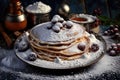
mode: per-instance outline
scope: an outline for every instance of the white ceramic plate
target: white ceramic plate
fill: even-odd
[[[14,47],[15,54],[16,54],[18,58],[27,63],[31,65],[43,68],[52,69],[70,69],[74,68],[85,67],[97,62],[99,59],[100,61],[100,59],[103,55],[106,49],[106,44],[103,38],[100,36],[96,34],[95,34],[97,38],[101,41],[101,42],[102,43],[97,45],[101,46],[99,50],[95,53],[93,53],[83,54],[79,59],[68,61],[60,61],[59,63],[47,61],[46,60],[42,60],[38,58],[34,61],[31,61],[27,60],[27,58],[30,53],[31,51],[32,53],[32,49],[30,48],[27,50],[23,52],[19,52],[16,45],[19,44],[19,39],[26,39],[28,38],[28,34],[27,36],[25,32],[24,34],[19,37],[16,41]]]

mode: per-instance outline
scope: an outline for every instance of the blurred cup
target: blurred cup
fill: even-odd
[[[89,32],[92,31],[96,33],[99,33],[99,25],[97,21],[98,21],[97,17],[91,15],[85,14],[73,14],[75,15],[71,15],[69,18],[70,20],[83,26],[87,29],[85,30]]]
[[[41,23],[46,22],[50,20],[50,16],[51,8],[50,6],[45,4],[41,2],[36,2],[32,4],[31,4],[26,7],[27,17],[28,15],[28,20],[30,23],[31,24],[36,25]]]

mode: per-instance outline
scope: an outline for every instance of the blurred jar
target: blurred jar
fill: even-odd
[[[70,13],[70,7],[68,3],[70,1],[64,0],[62,0],[62,2],[59,7],[58,10],[58,14],[66,20],[67,20]]]
[[[41,2],[36,2],[32,4],[31,4],[26,7],[27,17],[28,15],[28,22],[29,20],[30,24],[35,25],[45,22],[46,22],[50,20],[50,16],[51,8],[50,6],[45,4]]]
[[[22,10],[21,9],[21,4],[19,0],[10,0],[9,7],[8,6],[9,10],[5,19],[5,25],[8,30],[12,31],[16,31],[25,29],[27,25],[27,20]]]
[[[100,23],[98,18],[94,16],[86,14],[73,14],[75,15],[71,15],[69,19],[74,22],[84,26],[86,29],[86,31],[90,32],[91,31],[96,32],[94,33],[99,33],[100,29],[99,30],[99,25]]]

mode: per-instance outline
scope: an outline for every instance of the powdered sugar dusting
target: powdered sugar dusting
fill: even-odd
[[[120,56],[112,57],[106,54],[105,54],[101,60],[94,65],[93,65],[91,69],[86,70],[77,74],[70,75],[56,76],[48,76],[40,75],[42,76],[37,75],[27,74],[20,74],[21,77],[25,77],[28,78],[28,77],[37,79],[41,78],[42,79],[46,79],[53,80],[51,79],[60,80],[65,80],[74,79],[89,80],[90,78],[98,76],[106,72],[110,71],[115,72],[119,72],[120,74],[120,69],[119,71],[120,67],[119,66]],[[110,42],[108,42],[112,40],[105,37],[103,38],[106,38],[107,42],[107,43],[111,43]],[[106,44],[108,45],[110,44]]]
[[[59,33],[57,33],[50,29],[51,30],[48,30],[46,25],[51,24],[51,22],[45,22],[47,23],[40,24],[34,27],[31,31],[40,41],[64,41],[76,38],[81,37],[82,37],[82,35],[84,31],[82,27],[83,26],[81,26],[78,24],[74,23],[74,26],[70,29],[61,30]],[[79,34],[75,35],[73,34],[77,32],[77,33]]]
[[[35,70],[35,68],[33,69],[32,67],[32,71],[34,72],[31,73],[27,73],[23,71],[20,70],[21,68],[27,70],[25,71],[29,71],[29,69],[24,62],[22,62],[19,60],[18,59],[14,54],[14,51],[12,50],[8,51],[10,50],[7,50],[0,48],[0,63],[1,64],[5,62],[1,62],[3,60],[6,58],[11,59],[9,58],[14,58],[14,60],[10,61],[10,64],[15,64],[13,65],[8,65],[5,66],[5,63],[4,65],[0,65],[0,70],[2,73],[2,71],[12,74],[12,73],[16,75],[18,77],[17,79],[19,80],[19,78],[21,79],[25,79],[23,78],[27,79],[40,80],[38,79],[45,80],[91,80],[91,78],[95,78],[97,76],[102,75],[102,74],[110,71],[120,73],[120,64],[119,66],[120,60],[120,56],[118,56],[112,57],[106,54],[104,55],[102,59],[101,59],[94,65],[93,65],[90,67],[82,71],[78,69],[78,72],[76,73],[73,71],[72,71],[66,75],[64,75],[60,76],[56,74],[57,75],[47,75],[43,73],[42,74],[40,70],[38,71],[41,73],[37,73],[33,71]],[[104,37],[106,41],[108,46],[113,42],[115,42],[107,37]],[[15,68],[20,69],[17,72]],[[18,66],[20,67],[16,66],[16,68],[14,65],[20,65]],[[11,67],[9,68],[5,68],[7,67],[6,66],[8,67]],[[15,69],[10,69],[13,68]],[[85,58],[84,56],[83,58]]]
[[[45,4],[40,1],[41,2],[37,2],[30,5],[26,8],[27,11],[31,13],[47,13],[51,11],[51,7],[50,6]]]

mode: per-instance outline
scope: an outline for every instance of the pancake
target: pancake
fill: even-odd
[[[67,42],[71,42],[77,38],[84,36],[82,35],[85,31],[83,27],[78,24],[74,23],[73,25],[75,25],[70,29],[62,29],[64,30],[60,29],[62,30],[58,33],[57,33],[52,30],[47,29],[47,25],[53,24],[50,22],[45,22],[47,23],[43,23],[36,26],[32,29],[30,31],[30,36],[34,39],[36,39],[40,41],[40,43],[42,43],[46,44],[44,43],[49,44],[61,44],[59,43],[63,44],[61,43],[65,44]]]
[[[82,42],[82,40],[88,40],[87,39],[87,37],[83,37],[83,38],[79,38],[70,43],[66,44],[61,44],[61,43],[53,45],[49,44],[39,44],[41,43],[34,40],[30,40],[30,44],[33,45],[35,45],[40,48],[45,48],[49,49],[56,50],[66,49],[70,47],[78,42]],[[86,39],[83,39],[85,38],[86,38]]]
[[[72,43],[72,41],[73,43],[75,39],[73,39],[66,41],[62,41],[56,42],[58,41],[54,42],[51,41],[50,43],[50,41],[46,42],[41,41],[31,34],[29,36],[29,40],[31,41],[35,41],[33,42],[39,43],[39,44],[44,46],[45,45],[55,46],[62,45],[67,45]]]
[[[70,21],[64,21],[63,19],[59,21],[60,16],[57,15],[57,19],[52,19],[51,21],[47,22],[37,25],[29,31],[29,37],[28,37],[30,45],[32,49],[32,51],[36,53],[38,57],[38,58],[49,61],[53,61],[58,57],[62,60],[72,60],[77,59],[81,57],[81,55],[86,54],[90,52],[90,48],[93,43],[93,41],[96,41],[97,43],[97,39],[92,35],[85,31],[85,28],[82,28],[84,27],[76,23],[74,23]],[[53,18],[55,18],[54,16]]]
[[[63,60],[72,60],[80,58],[82,55],[81,53],[81,55],[77,55],[69,57],[65,57],[59,56],[55,57],[51,57],[48,55],[38,55],[38,58],[49,61],[53,61],[58,57]]]
[[[89,39],[86,37],[80,39],[79,41],[75,41],[76,42],[69,46],[66,46],[66,48],[65,47],[63,48],[63,46],[62,47],[61,46],[58,46],[58,47],[56,46],[54,47],[54,46],[40,47],[39,45],[36,44],[34,44],[34,42],[33,43],[31,42],[31,44],[35,48],[39,50],[43,50],[43,51],[46,51],[51,53],[58,53],[59,52],[59,53],[65,53],[68,52],[68,53],[71,53],[72,52],[72,48],[73,50],[76,49],[76,51],[73,52],[79,52],[79,50],[76,49],[77,48],[77,46],[80,42],[83,42],[86,43],[86,48],[89,45]],[[56,47],[57,47],[57,50]],[[59,48],[59,49],[58,49]],[[60,49],[61,48],[61,49]],[[63,48],[63,49],[62,48]],[[73,48],[74,48],[74,49]]]

